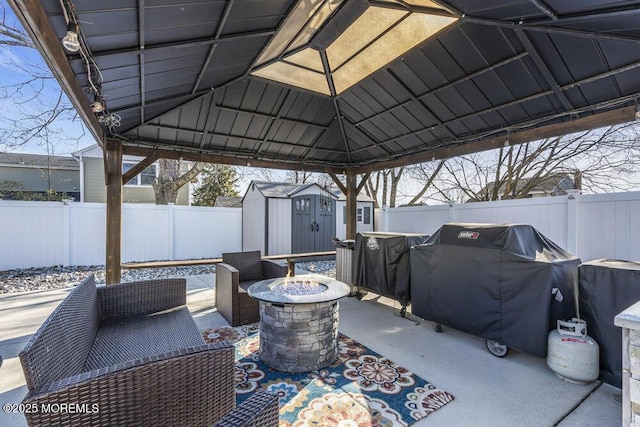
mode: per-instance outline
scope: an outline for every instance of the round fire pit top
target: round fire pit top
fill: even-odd
[[[258,282],[249,287],[248,292],[250,296],[259,300],[275,303],[292,304],[317,303],[330,301],[339,299],[349,294],[350,290],[349,286],[344,283],[324,276],[312,274],[289,277],[270,279]]]

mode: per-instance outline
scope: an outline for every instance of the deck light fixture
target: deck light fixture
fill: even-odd
[[[431,0],[378,0],[374,3],[364,0],[300,0],[259,57],[251,74],[260,77],[331,96],[336,96],[385,66],[455,22],[457,18]]]
[[[80,44],[78,36],[78,29],[77,25],[73,22],[69,22],[67,28],[67,34],[63,37],[62,42],[63,46],[67,51],[75,53],[80,50]]]

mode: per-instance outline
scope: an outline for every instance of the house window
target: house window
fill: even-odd
[[[125,185],[130,186],[151,186],[157,176],[157,165],[151,165],[148,167],[139,174],[127,182]],[[134,162],[123,162],[123,173],[125,173],[134,167],[137,164]]]
[[[356,215],[357,222],[362,222],[363,220],[363,209],[361,208],[357,208]]]
[[[371,208],[369,207],[364,207],[364,224],[371,224]]]

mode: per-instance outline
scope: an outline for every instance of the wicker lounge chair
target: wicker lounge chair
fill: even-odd
[[[278,398],[268,393],[258,393],[235,410],[234,349],[228,342],[206,345],[186,306],[186,284],[184,279],[149,280],[96,288],[94,278],[90,276],[69,293],[30,340],[20,355],[29,393],[23,401],[28,425],[156,426],[160,425],[209,426],[217,422],[236,420],[233,425],[278,426]]]
[[[261,280],[270,278],[283,277],[287,275],[288,269],[286,265],[281,265],[272,261],[263,261],[259,251],[248,252],[222,253],[223,263],[218,264],[216,268],[216,302],[218,310],[231,326],[243,325],[259,321],[259,303],[247,294],[248,287]]]

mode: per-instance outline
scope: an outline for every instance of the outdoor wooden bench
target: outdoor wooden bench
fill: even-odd
[[[130,269],[153,268],[170,267],[189,266],[215,264],[221,263],[223,262],[222,258],[210,258],[208,259],[185,260],[165,261],[137,262],[129,263],[123,263],[120,267]],[[334,251],[330,251],[303,253],[292,254],[272,255],[260,257],[263,260],[286,260],[288,268],[288,276],[293,277],[295,274],[295,264],[296,260],[322,257],[333,256],[337,255],[335,249]]]
[[[209,426],[219,421],[222,425],[278,426],[278,397],[269,393],[257,393],[235,410],[234,347],[228,343],[206,344],[186,306],[186,279],[160,279],[96,287],[93,275],[89,276],[65,298],[33,336],[19,355],[29,391],[23,402],[29,425],[155,426],[160,425]]]

